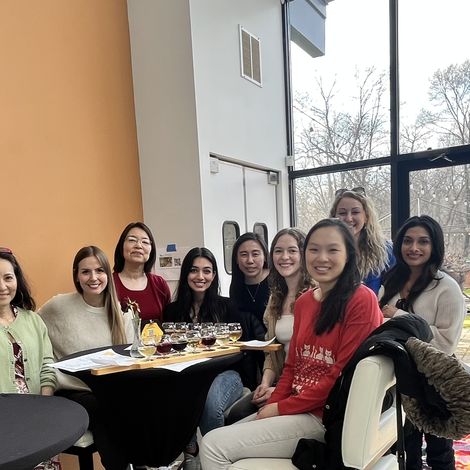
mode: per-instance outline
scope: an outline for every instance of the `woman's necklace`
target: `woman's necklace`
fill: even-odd
[[[247,290],[252,301],[254,304],[256,301],[256,297],[259,290],[260,284],[261,283],[258,283],[255,291],[253,295],[247,284],[245,284],[246,290]]]

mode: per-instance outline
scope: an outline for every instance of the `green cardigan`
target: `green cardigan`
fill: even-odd
[[[18,308],[17,315],[13,323],[7,327],[0,326],[0,393],[17,393],[15,381],[15,365],[12,344],[8,334],[22,347],[25,377],[29,392],[35,394],[41,394],[41,387],[50,386],[55,389],[56,383],[56,378],[54,369],[46,365],[54,362],[52,348],[45,325],[39,315],[34,312]]]

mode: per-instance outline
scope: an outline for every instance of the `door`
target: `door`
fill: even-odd
[[[277,189],[276,174],[268,171],[255,169],[234,163],[218,160],[218,171],[211,173],[209,186],[205,192],[207,196],[204,203],[204,227],[205,245],[213,252],[217,259],[222,295],[228,295],[231,278],[230,273],[230,266],[231,248],[235,240],[235,232],[242,234],[248,231],[265,232],[268,245],[278,230],[277,215]]]

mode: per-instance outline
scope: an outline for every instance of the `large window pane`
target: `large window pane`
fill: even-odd
[[[297,215],[297,226],[307,232],[317,221],[329,216],[329,212],[333,202],[335,191],[342,188],[364,187],[367,195],[374,203],[384,233],[389,239],[391,222],[390,211],[390,174],[388,166],[384,166],[346,172],[325,174],[296,179],[295,188]]]
[[[402,153],[466,144],[470,144],[470,49],[470,29],[467,24],[470,14],[470,0],[406,0],[399,3],[399,13],[400,112],[401,125],[400,134],[400,148]]]
[[[313,58],[292,43],[292,72],[294,100],[295,169],[311,168],[385,156],[390,154],[389,85],[388,0],[336,0],[327,5],[325,56]]]
[[[410,215],[428,215],[436,219],[441,225],[444,233],[445,249],[445,267],[463,287],[465,278],[470,269],[470,209],[468,203],[470,199],[470,165],[462,165],[452,167],[417,171],[410,173]]]

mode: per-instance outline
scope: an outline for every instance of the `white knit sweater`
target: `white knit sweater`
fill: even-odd
[[[79,293],[60,294],[52,298],[43,305],[38,312],[47,326],[53,349],[55,359],[59,360],[63,357],[84,350],[112,345],[112,339],[106,311],[104,307],[93,307],[87,304]],[[58,378],[59,388],[83,390],[90,390],[83,382],[72,376],[58,372]],[[130,315],[126,313],[123,318],[125,330],[128,342],[133,342],[133,330]]]
[[[413,312],[427,321],[431,328],[434,338],[431,342],[432,345],[450,355],[454,353],[457,347],[461,335],[465,313],[465,305],[463,296],[459,286],[455,280],[445,273],[438,271],[437,276],[441,279],[438,281],[432,281],[413,303]],[[398,293],[388,301],[388,304],[395,305],[396,301],[401,297]],[[399,309],[394,315],[401,315],[408,312]]]

